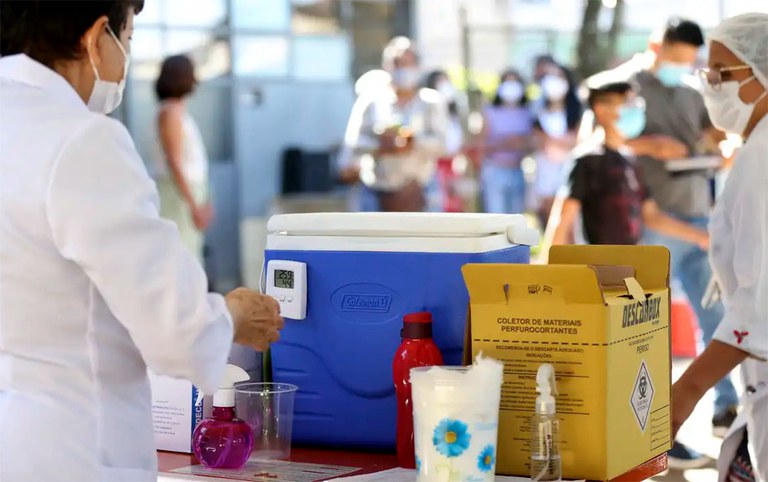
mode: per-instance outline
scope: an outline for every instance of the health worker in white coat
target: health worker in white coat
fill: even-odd
[[[143,0],[31,1],[0,2],[0,238],[0,482],[33,481],[81,482],[156,481],[157,471],[147,370],[189,380],[210,394],[218,387],[233,341],[263,349],[277,338],[282,322],[276,301],[242,289],[223,297],[207,294],[207,279],[195,257],[185,249],[173,224],[158,217],[158,194],[124,126],[105,115],[119,105],[127,71],[134,14],[142,8]]]
[[[727,311],[712,342],[693,363],[673,388],[672,418],[673,428],[676,432],[706,391],[740,364],[746,390],[742,403],[743,409],[723,445],[719,462],[720,481],[768,481],[768,341],[768,14],[753,13],[727,19],[710,34],[709,68],[702,70],[705,101],[713,124],[721,130],[742,135],[746,142],[737,157],[711,221],[711,261]]]

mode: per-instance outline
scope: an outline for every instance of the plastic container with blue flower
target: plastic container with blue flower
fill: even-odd
[[[498,421],[501,387],[503,380],[503,363],[479,355],[472,367],[434,367],[412,369],[411,376],[413,399],[415,442],[418,470],[418,482],[493,482],[495,473]]]

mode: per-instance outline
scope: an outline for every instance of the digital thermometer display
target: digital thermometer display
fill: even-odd
[[[294,272],[289,270],[275,270],[274,281],[274,285],[276,288],[293,289],[294,287]]]

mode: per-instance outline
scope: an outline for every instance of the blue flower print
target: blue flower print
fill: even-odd
[[[471,437],[466,424],[458,420],[447,419],[443,419],[434,430],[433,443],[438,453],[450,458],[458,457],[469,448]]]
[[[417,472],[420,472],[421,470],[421,461],[417,455],[415,458],[415,464]]]
[[[479,469],[483,472],[489,472],[494,469],[495,461],[495,448],[491,445],[487,445],[481,452],[478,458],[478,465]]]

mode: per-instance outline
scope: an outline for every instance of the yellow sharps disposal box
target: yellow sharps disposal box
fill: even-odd
[[[505,370],[500,416],[497,470],[500,474],[527,476],[529,472],[530,419],[534,412],[536,372],[541,363],[554,364],[557,380],[557,411],[561,426],[561,451],[564,479],[611,480],[671,449],[670,394],[671,383],[669,266],[671,256],[666,248],[649,246],[563,246],[552,248],[548,265],[476,264],[464,266],[463,273],[470,296],[470,317],[467,331],[466,362],[480,352],[504,362]]]

